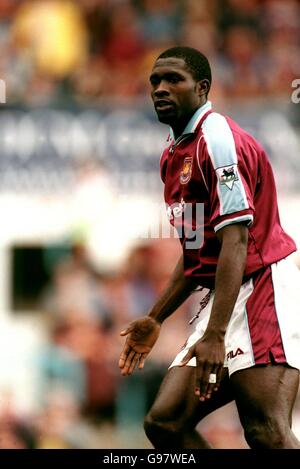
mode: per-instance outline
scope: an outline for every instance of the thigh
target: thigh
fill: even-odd
[[[299,371],[286,365],[273,364],[257,366],[235,372],[230,378],[241,422],[244,427],[253,421],[258,422],[276,421],[281,425],[291,427],[292,412],[297,394],[299,383]]]
[[[176,422],[181,426],[185,426],[194,427],[205,416],[233,400],[233,394],[227,368],[224,369],[219,390],[213,393],[211,398],[201,403],[194,392],[195,384],[195,367],[191,366],[179,367],[175,366],[170,368],[166,376],[161,385],[154,403],[151,410],[151,415],[153,419],[168,422]]]

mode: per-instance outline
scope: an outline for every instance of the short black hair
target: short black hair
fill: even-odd
[[[159,55],[157,59],[173,57],[182,58],[185,62],[187,66],[195,81],[199,81],[205,79],[209,80],[210,85],[212,80],[211,69],[209,62],[206,56],[198,50],[194,48],[190,47],[176,46],[178,47],[173,47],[166,50]]]

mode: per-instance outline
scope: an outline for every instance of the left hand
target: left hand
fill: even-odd
[[[199,398],[200,402],[210,398],[213,391],[217,391],[220,385],[225,356],[225,351],[224,336],[221,337],[214,333],[206,332],[203,337],[196,342],[189,350],[186,356],[181,361],[180,366],[183,366],[187,364],[191,358],[196,357],[197,366],[196,367],[196,374],[195,393]],[[209,383],[209,378],[210,374],[216,374],[216,383]]]

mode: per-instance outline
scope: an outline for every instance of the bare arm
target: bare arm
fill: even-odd
[[[217,265],[215,287],[215,295],[210,318],[207,329],[207,333],[217,334],[220,338],[224,336],[241,286],[246,263],[248,238],[248,230],[244,224],[236,224],[234,225],[229,225],[222,230],[217,235],[222,245],[220,254]]]
[[[148,315],[132,322],[127,329],[121,332],[121,336],[127,336],[126,341],[119,359],[119,366],[123,375],[131,374],[137,366],[141,369],[144,365],[144,361],[154,345],[159,335],[161,323],[168,317],[186,300],[197,285],[194,279],[184,277],[183,258],[182,256],[178,262],[169,282],[166,288],[148,314]]]
[[[197,373],[195,391],[202,401],[210,397],[213,389],[217,390],[220,383],[225,354],[224,336],[237,299],[242,282],[247,256],[248,230],[244,224],[235,224],[226,226],[218,232],[218,237],[222,245],[218,261],[216,273],[215,292],[214,300],[209,322],[204,336],[191,348],[186,356],[182,361],[183,366],[194,356],[196,356],[197,364]],[[208,383],[211,372],[217,374],[217,383],[212,385]]]
[[[166,288],[150,311],[148,315],[152,318],[161,323],[168,317],[189,297],[191,293],[196,287],[198,285],[194,278],[184,276],[183,256],[181,256],[176,266],[169,282]]]

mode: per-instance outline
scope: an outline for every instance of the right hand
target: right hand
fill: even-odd
[[[185,366],[194,357],[196,357],[195,384],[195,393],[199,398],[200,401],[205,401],[206,399],[210,399],[213,391],[217,391],[219,389],[221,381],[224,362],[225,352],[224,336],[216,334],[214,330],[211,334],[207,329],[205,333],[193,346],[191,346],[188,352],[182,360],[179,366]],[[216,383],[210,383],[209,378],[211,374],[216,374]]]
[[[126,341],[119,359],[119,367],[121,370],[122,375],[131,375],[137,365],[139,369],[143,369],[145,360],[155,343],[160,333],[160,323],[148,316],[146,316],[132,322],[127,329],[122,331],[119,335],[126,336]]]

